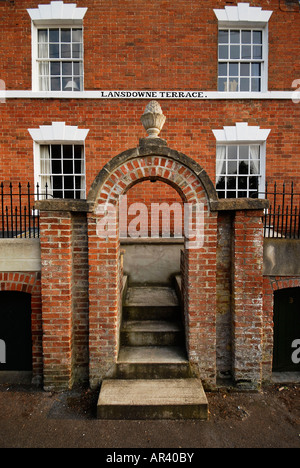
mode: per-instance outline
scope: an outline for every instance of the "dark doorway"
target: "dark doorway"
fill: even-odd
[[[32,371],[32,345],[31,322],[31,295],[26,293],[18,292],[5,292],[0,292],[0,336],[2,352],[2,359],[0,359],[0,371]],[[5,359],[3,359],[4,351],[5,347]]]
[[[273,370],[278,372],[283,371],[289,372],[296,371],[300,371],[300,363],[297,363],[293,357],[295,350],[292,345],[296,340],[300,340],[300,288],[291,288],[274,292],[274,345]]]

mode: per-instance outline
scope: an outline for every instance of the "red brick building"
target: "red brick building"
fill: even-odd
[[[299,259],[299,206],[300,176],[299,155],[300,12],[298,1],[277,0],[242,2],[228,2],[221,0],[163,2],[80,0],[76,2],[65,1],[5,0],[0,2],[1,26],[1,128],[0,135],[1,223],[0,299],[3,305],[0,339],[5,344],[0,372],[30,370],[35,380],[43,379],[44,388],[63,389],[85,381],[96,388],[107,376],[118,376],[122,343],[125,303],[123,286],[170,286],[171,277],[178,286],[183,322],[186,362],[207,388],[215,388],[230,377],[235,385],[258,389],[277,370],[300,372],[297,351],[300,338],[299,299],[300,278]],[[173,217],[169,236],[162,233],[162,219],[156,232],[153,219],[144,225],[135,208],[142,203],[150,210],[155,202],[178,206],[201,204],[203,217],[193,232],[202,232],[201,243],[189,249],[187,235],[173,235],[179,225]],[[117,222],[116,236],[99,237],[97,227],[105,213],[99,214],[98,206],[118,206],[121,196],[126,194],[129,210],[121,225],[121,244]],[[151,100],[159,102],[149,112],[167,117],[158,138],[148,138],[140,119]],[[28,340],[10,337],[11,326],[27,314]],[[140,232],[141,239],[128,239],[128,226]],[[22,346],[27,347],[27,364],[17,354],[24,355]],[[9,358],[9,348],[19,349]],[[20,309],[30,296],[29,306]],[[151,238],[151,228],[159,235]]]

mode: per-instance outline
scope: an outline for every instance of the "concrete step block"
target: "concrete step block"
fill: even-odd
[[[104,380],[100,392],[97,408],[97,415],[98,419],[106,419],[119,420],[123,419],[132,420],[155,419],[195,419],[208,420],[208,402],[201,381],[197,379],[137,380]]]

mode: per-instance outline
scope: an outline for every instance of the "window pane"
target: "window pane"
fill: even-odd
[[[240,42],[240,31],[230,31],[230,43],[233,44],[239,44]]]
[[[241,63],[240,68],[240,75],[243,76],[249,77],[250,75],[250,63]]]
[[[61,42],[71,42],[71,30],[69,29],[62,29],[61,32]]]
[[[72,47],[72,57],[75,58],[82,58],[82,45],[80,44],[73,44]]]
[[[218,182],[217,187],[217,189],[225,189],[225,177],[221,177]]]
[[[225,44],[223,43],[228,44],[229,42],[229,31],[227,30],[219,30],[219,44]]]
[[[251,46],[242,46],[242,59],[250,59],[252,58],[251,53]]]
[[[242,31],[242,43],[245,44],[251,44],[251,31]]]
[[[250,166],[250,172],[251,174],[255,174],[259,175],[260,173],[260,161],[258,160],[254,160],[256,161],[251,161]]]
[[[262,44],[262,31],[253,31],[253,43],[256,44]]]
[[[48,58],[48,44],[39,44],[38,47],[38,58]]]
[[[253,59],[262,59],[262,46],[253,46]]]
[[[249,146],[240,146],[239,149],[239,158],[240,160],[244,160],[248,161],[249,157]]]
[[[51,155],[52,159],[61,159],[61,145],[51,145]]]
[[[72,159],[73,157],[73,146],[71,145],[64,145],[63,148],[63,158],[66,159]]]
[[[69,44],[61,44],[61,58],[71,58],[71,45]]]
[[[81,159],[83,156],[83,147],[79,145],[75,145],[74,148],[74,158],[77,159]]]
[[[219,46],[219,58],[223,60],[225,60],[229,58],[229,55],[228,46]]]
[[[230,77],[229,82],[229,91],[231,92],[235,92],[239,91],[239,82],[238,77]]]
[[[59,91],[61,90],[60,79],[61,78],[51,78],[51,90],[54,91]]]
[[[218,81],[218,90],[223,92],[228,90],[227,87],[227,78],[220,78]]]
[[[237,63],[230,63],[229,66],[229,76],[237,77],[239,74],[239,64]]]
[[[250,79],[248,78],[241,78],[240,83],[240,91],[242,92],[246,92],[250,91]]]
[[[60,62],[53,62],[49,65],[51,65],[51,74],[52,76],[56,75],[60,75]]]
[[[247,190],[248,186],[247,188],[247,177],[239,177],[238,180],[238,189],[241,190]]]
[[[72,62],[63,62],[62,65],[62,75],[65,76],[65,75],[72,76]]]
[[[40,43],[44,43],[48,42],[48,30],[46,29],[40,29],[42,30],[38,30],[38,42]]]
[[[227,189],[230,190],[234,190],[232,189],[236,190],[237,180],[237,178],[235,177],[228,177],[227,180]]]
[[[61,175],[60,177],[55,176],[54,178],[53,176],[53,188],[56,189],[61,189],[63,188],[62,183],[62,179]]]
[[[73,91],[74,87],[74,82],[71,76],[69,77],[63,77],[62,80],[62,89],[65,91]]]
[[[75,160],[74,164],[75,166],[75,174],[81,174],[83,170],[83,165],[81,160]]]
[[[237,159],[238,149],[238,147],[236,146],[229,146],[228,149],[228,159]]]
[[[228,161],[228,174],[235,175],[233,174],[237,174],[237,161]]]
[[[42,75],[49,75],[49,62],[40,62],[39,65],[39,74]]]
[[[49,42],[55,43],[59,43],[59,29],[50,29],[49,32]]]
[[[82,42],[82,29],[73,29],[72,32],[72,42]]]
[[[82,67],[82,63],[80,62],[73,62],[73,74],[76,76],[82,75],[83,73]],[[225,65],[226,67],[226,64]]]
[[[260,77],[261,75],[261,64],[259,63],[252,63],[251,68],[253,78],[254,77]]]
[[[74,177],[72,176],[68,176],[64,177],[64,188],[67,189],[73,189],[74,187]]]
[[[55,174],[60,174],[62,173],[61,162],[60,160],[52,160],[52,173]]]
[[[79,91],[84,88],[83,87],[82,78],[74,78],[74,83],[73,90],[75,91]]]
[[[227,76],[227,63],[219,63],[219,76]],[[75,75],[75,72],[74,73]]]
[[[258,190],[258,177],[250,177],[249,180],[249,188],[253,190]]]
[[[239,164],[239,174],[242,175],[248,175],[249,173],[249,165],[247,161],[241,161]]]
[[[236,59],[240,59],[240,46],[230,46],[230,58],[234,60]]]
[[[49,47],[49,57],[52,58],[59,58],[59,44],[50,44]]]
[[[63,161],[63,173],[66,174],[73,174],[73,162],[74,161],[70,160],[67,159]]]
[[[260,79],[258,78],[259,79],[255,78],[252,78],[251,83],[252,81],[252,91],[255,92],[259,92],[261,89],[260,83]]]

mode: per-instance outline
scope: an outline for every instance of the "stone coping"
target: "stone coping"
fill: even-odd
[[[261,199],[250,199],[246,198],[244,199],[234,199],[212,200],[210,202],[210,207],[212,211],[238,211],[259,210],[263,210],[269,208],[269,201]],[[81,212],[93,212],[93,207],[87,200],[72,200],[52,199],[50,200],[37,201],[35,204],[35,208],[41,211],[50,211]]]

